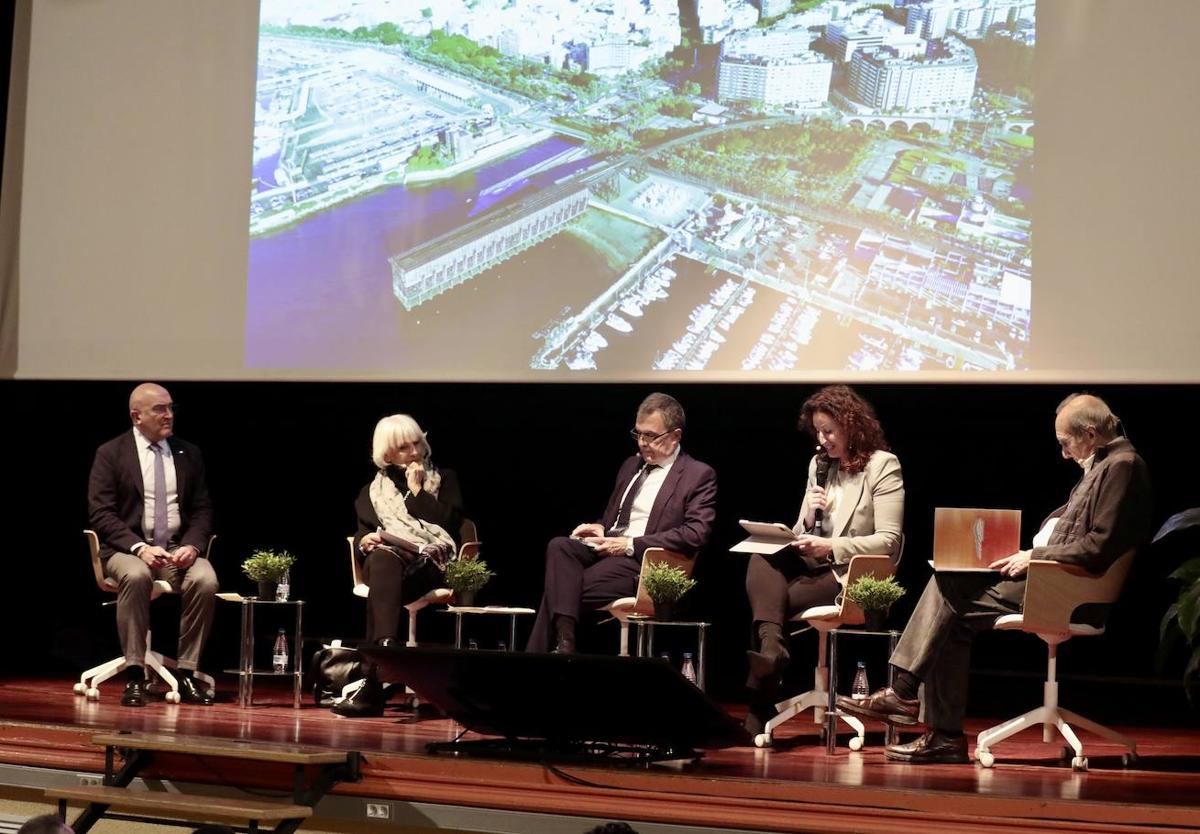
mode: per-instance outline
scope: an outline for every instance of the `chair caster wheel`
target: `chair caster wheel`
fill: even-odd
[[[1129,752],[1122,755],[1121,760],[1123,767],[1131,767],[1137,763],[1139,758],[1136,752]]]
[[[179,704],[181,701],[181,695],[176,691],[168,691],[165,695],[166,702],[172,704]]]
[[[765,733],[761,733],[754,736],[754,745],[759,748],[766,748],[772,746],[772,735]]]
[[[85,694],[87,700],[92,701],[98,701],[100,694],[98,688],[93,687],[86,690]]]
[[[984,751],[977,751],[976,756],[978,763],[985,768],[989,768],[993,767],[995,761],[994,756],[991,752],[986,750]]]
[[[1081,756],[1077,756],[1072,759],[1071,764],[1072,770],[1078,772],[1086,772],[1088,769],[1088,758]]]
[[[75,695],[86,695],[88,688],[83,682],[78,682],[73,686],[73,691]]]
[[[853,751],[858,751],[862,749],[864,745],[864,739],[861,737],[856,735],[851,737],[848,743],[849,749]]]

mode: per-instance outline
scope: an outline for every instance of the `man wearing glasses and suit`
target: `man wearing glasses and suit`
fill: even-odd
[[[105,575],[118,582],[117,615],[118,629],[126,664],[126,685],[121,701],[122,706],[139,707],[146,704],[144,663],[151,593],[155,579],[166,579],[182,596],[178,662],[180,698],[183,703],[210,705],[214,699],[193,676],[211,627],[217,578],[205,554],[212,527],[212,508],[207,489],[203,459],[198,447],[173,437],[175,406],[166,388],[146,382],[133,390],[129,403],[132,429],[98,447],[89,478],[88,501],[90,524],[98,536]]]
[[[601,521],[577,525],[570,535],[553,538],[547,548],[544,594],[526,651],[570,653],[575,652],[575,629],[582,611],[597,609],[617,599],[635,594],[644,553],[647,548],[660,547],[694,557],[708,540],[715,516],[716,476],[713,468],[685,454],[679,446],[685,423],[683,407],[673,398],[660,392],[649,395],[638,407],[633,435],[639,451],[623,463]]]

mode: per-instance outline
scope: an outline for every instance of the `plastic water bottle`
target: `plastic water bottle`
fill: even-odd
[[[684,677],[693,684],[697,684],[697,679],[691,652],[684,652],[681,672]]]
[[[866,699],[870,693],[866,670],[864,662],[858,661],[857,668],[851,690],[851,697],[856,700]]]
[[[290,594],[290,572],[285,572],[280,578],[276,587],[276,601],[281,602],[288,602]]]
[[[284,628],[280,627],[276,637],[273,649],[273,671],[278,674],[286,673],[288,668],[288,653],[287,636]]]
[[[499,640],[497,646],[497,650],[503,652],[508,651],[507,642],[503,640]]]
[[[671,664],[671,657],[669,652],[664,651],[660,653],[659,658],[665,661],[666,663]]]
[[[476,639],[469,639],[467,648],[471,650],[476,650],[479,648],[478,643]]]

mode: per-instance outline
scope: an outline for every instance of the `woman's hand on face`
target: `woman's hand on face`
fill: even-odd
[[[377,532],[373,532],[365,535],[360,539],[359,548],[363,553],[368,553],[382,543],[382,536]]]
[[[405,475],[407,484],[410,490],[413,494],[420,492],[423,487],[426,475],[426,471],[422,463],[418,462],[414,462],[407,465]]]

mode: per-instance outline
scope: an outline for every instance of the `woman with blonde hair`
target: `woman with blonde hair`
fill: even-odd
[[[430,444],[418,423],[406,413],[382,418],[374,429],[372,458],[378,472],[360,493],[354,505],[359,522],[354,545],[365,582],[370,588],[367,604],[367,642],[388,646],[398,641],[403,606],[444,584],[444,567],[455,552],[463,515],[463,500],[456,473],[433,465]],[[353,695],[332,708],[335,713],[352,718],[382,714],[384,703],[383,690],[370,668],[365,682]]]

